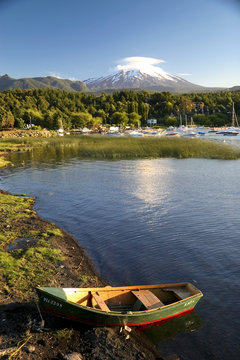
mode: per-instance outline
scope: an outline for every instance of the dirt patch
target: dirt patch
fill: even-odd
[[[1,324],[7,323],[1,330],[1,337],[8,341],[2,344],[2,348],[14,348],[15,352],[23,343],[25,345],[19,350],[14,359],[34,360],[61,359],[65,359],[66,355],[74,353],[81,354],[82,359],[129,359],[144,359],[148,360],[157,359],[161,359],[160,355],[156,349],[143,336],[134,330],[129,334],[123,330],[120,334],[119,328],[95,328],[73,323],[44,313],[45,327],[40,331],[40,318],[36,307],[32,304],[25,304],[16,304],[1,306],[1,314],[0,318]],[[8,359],[10,354],[1,356],[0,359]]]
[[[75,360],[80,359],[124,359],[128,360],[135,359],[160,359],[164,358],[157,350],[144,336],[133,329],[129,334],[124,330],[120,333],[119,328],[95,328],[68,321],[49,314],[40,312],[35,297],[35,288],[38,279],[41,283],[38,285],[69,287],[105,286],[106,282],[98,275],[91,260],[86,255],[85,251],[76,242],[73,237],[57,227],[52,223],[42,219],[31,209],[35,200],[11,195],[1,190],[0,195],[0,307],[0,359],[22,359],[26,360],[65,359]],[[18,246],[23,243],[23,239],[32,239],[28,246]],[[57,253],[57,260],[50,256]],[[9,252],[10,245],[13,249]],[[17,248],[13,248],[17,243]],[[42,322],[44,318],[44,328]]]

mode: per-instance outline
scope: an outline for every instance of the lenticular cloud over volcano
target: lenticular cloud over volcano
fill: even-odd
[[[120,71],[121,70],[123,71],[138,70],[145,73],[150,75],[154,75],[159,74],[164,75],[166,74],[164,70],[157,66],[155,65],[166,62],[163,60],[154,58],[146,57],[127,57],[121,60],[122,64],[117,65],[116,70]]]
[[[94,91],[102,91],[112,89],[143,89],[157,91],[188,92],[201,90],[201,86],[189,82],[175,75],[165,72],[162,68],[158,67],[160,63],[164,63],[164,60],[147,57],[126,57],[121,60],[115,68],[112,73],[104,77],[100,77],[96,79],[88,79],[84,81],[89,89],[94,89]]]

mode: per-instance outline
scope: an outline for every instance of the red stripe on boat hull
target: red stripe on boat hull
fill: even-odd
[[[48,312],[64,317],[71,320],[77,321],[82,323],[86,323],[91,325],[104,326],[114,327],[117,326],[126,326],[126,325],[130,327],[138,326],[142,326],[150,324],[154,324],[160,323],[158,324],[164,323],[172,318],[181,316],[189,313],[193,311],[194,309],[195,308],[190,308],[186,310],[177,313],[163,318],[145,322],[132,324],[111,324],[101,323],[90,320],[88,320],[62,313],[52,309],[46,307],[42,307],[42,309]]]

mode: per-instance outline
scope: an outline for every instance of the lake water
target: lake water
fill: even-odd
[[[40,216],[54,222],[71,234],[82,245],[93,260],[99,272],[111,285],[148,284],[178,282],[191,282],[205,294],[193,313],[170,321],[164,325],[151,327],[146,330],[146,335],[166,354],[176,353],[186,360],[221,359],[240,360],[240,317],[239,312],[240,290],[239,284],[240,272],[240,161],[230,161],[195,159],[182,160],[170,159],[123,161],[83,161],[60,150],[53,156],[46,150],[45,156],[38,157],[37,151],[12,155],[11,159],[16,163],[15,167],[2,170],[0,176],[0,188],[16,194],[25,194],[36,197],[35,209]]]

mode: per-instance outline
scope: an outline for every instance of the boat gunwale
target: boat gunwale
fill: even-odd
[[[41,289],[53,289],[51,288],[62,289],[68,291],[82,292],[93,291],[112,291],[127,290],[131,290],[136,289],[134,290],[147,289],[158,289],[176,287],[185,287],[189,285],[194,288],[197,292],[201,293],[202,292],[198,289],[192,284],[188,282],[183,282],[185,283],[171,283],[167,284],[149,285],[139,285],[129,286],[113,287],[109,285],[105,286],[106,287],[101,287],[73,288],[53,287],[43,287],[39,286],[36,288]]]
[[[197,293],[183,299],[180,299],[172,303],[152,309],[148,309],[140,311],[128,311],[124,312],[111,310],[107,312],[107,311],[101,309],[95,308],[85,305],[78,304],[70,300],[64,299],[56,295],[47,292],[43,289],[52,287],[42,287],[38,286],[37,288],[43,293],[45,293],[65,303],[70,304],[78,308],[84,309],[85,311],[89,311],[93,313],[97,313],[106,314],[109,316],[115,316],[117,314],[123,317],[127,315],[132,316],[137,315],[137,316],[146,314],[147,313],[155,312],[164,309],[176,306],[178,304],[188,301],[197,297],[202,297],[203,293],[190,283],[179,283],[175,284],[153,285],[148,285],[120,287],[113,287],[109,286],[97,288],[61,288],[67,290],[78,290],[80,293],[82,289],[83,292],[95,290],[94,291],[115,291],[132,289],[147,288],[159,288],[160,286],[163,288],[170,286],[177,285],[175,286],[189,285],[193,286],[194,289],[196,289]]]

